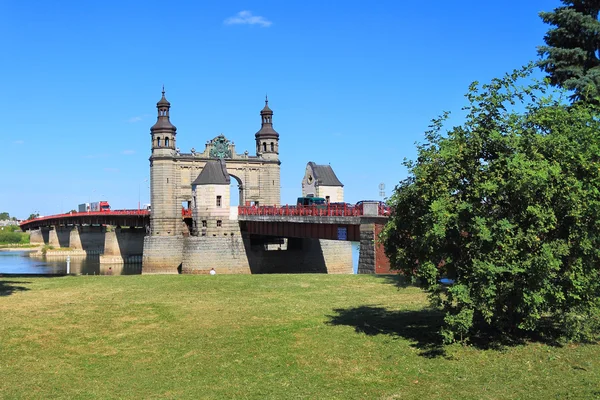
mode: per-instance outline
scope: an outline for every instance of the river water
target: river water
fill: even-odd
[[[6,251],[0,250],[0,275],[5,274],[38,274],[45,275],[66,274],[67,270],[67,264],[66,257],[59,257],[53,256],[49,258],[30,257],[30,251]],[[126,275],[141,274],[142,267],[141,263],[125,264],[100,264],[98,256],[77,257],[73,256],[70,259],[70,273],[76,275]],[[358,265],[358,243],[352,243],[353,261],[353,273],[356,274]]]
[[[0,251],[0,275],[5,274],[36,274],[45,275],[66,274],[67,270],[67,261],[66,257],[57,257],[43,258],[30,256],[30,251]],[[73,256],[70,259],[70,273],[74,275],[128,275],[141,273],[141,263],[137,264],[100,264],[98,256],[77,257]]]

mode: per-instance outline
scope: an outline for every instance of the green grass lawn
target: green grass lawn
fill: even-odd
[[[535,343],[491,350],[454,345],[441,350],[435,333],[441,322],[440,314],[426,309],[426,297],[418,288],[399,288],[391,277],[344,275],[305,275],[129,276],[88,276],[49,278],[0,278],[0,398],[66,398],[284,399],[600,399],[600,345],[571,345],[556,347]]]

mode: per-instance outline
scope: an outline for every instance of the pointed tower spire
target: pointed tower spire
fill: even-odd
[[[163,84],[162,91],[162,95],[161,99],[157,103],[157,108],[158,112],[157,121],[155,125],[151,129],[152,132],[159,130],[168,130],[173,132],[171,133],[175,133],[176,127],[171,124],[169,116],[170,106],[170,102],[166,99],[164,86]]]
[[[255,135],[257,149],[257,153],[276,155],[278,154],[278,145],[279,135],[273,128],[272,118],[273,112],[268,105],[268,96],[265,96],[265,105],[260,112],[261,118],[261,128]]]
[[[163,85],[161,98],[157,103],[157,122],[151,127],[152,143],[152,149],[165,149],[170,150],[176,148],[175,140],[176,134],[176,128],[170,121],[169,113],[170,109],[170,104],[165,95],[164,85]]]

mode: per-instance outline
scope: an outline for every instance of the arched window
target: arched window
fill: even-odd
[[[272,141],[270,144],[271,152],[275,151],[274,150],[274,144]]]
[[[159,136],[157,139],[157,147],[161,147],[161,140]]]
[[[169,147],[169,139],[167,136],[165,139],[165,147]]]
[[[263,150],[265,153],[267,149],[267,145],[266,142],[263,142]]]

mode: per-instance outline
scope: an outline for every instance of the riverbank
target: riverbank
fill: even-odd
[[[40,244],[0,244],[0,251],[35,251],[40,249],[44,245]]]

